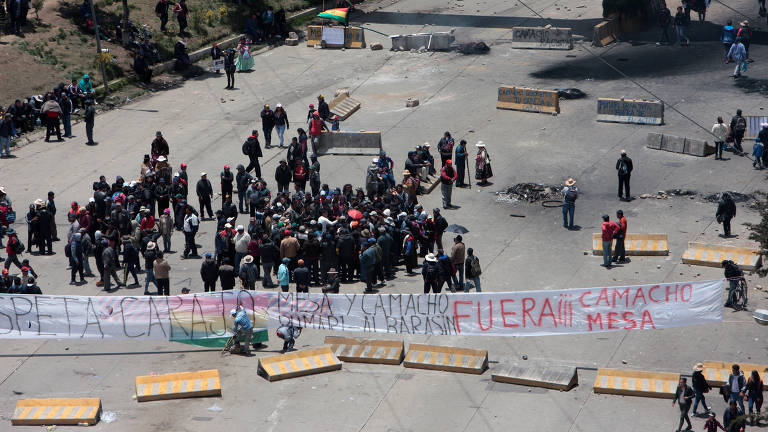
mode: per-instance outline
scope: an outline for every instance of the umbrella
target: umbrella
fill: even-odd
[[[350,209],[348,212],[348,216],[352,218],[354,220],[358,220],[362,219],[363,215],[361,214],[363,213],[358,210],[354,209]]]
[[[447,232],[452,232],[460,234],[464,234],[468,232],[468,229],[463,226],[455,224],[451,224],[444,230]]]
[[[325,18],[335,20],[340,22],[346,24],[347,16],[348,12],[348,8],[337,8],[333,9],[329,9],[317,15],[317,17],[321,18]]]

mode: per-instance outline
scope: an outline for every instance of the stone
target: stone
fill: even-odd
[[[409,98],[406,101],[406,107],[415,107],[419,105],[419,99]]]
[[[289,38],[292,39],[298,39],[298,34],[295,32],[289,32]]]
[[[297,46],[299,41],[298,38],[288,38],[286,39],[285,40],[285,45],[290,46]]]
[[[370,49],[373,50],[381,50],[383,49],[383,45],[380,43],[373,43],[370,45]]]

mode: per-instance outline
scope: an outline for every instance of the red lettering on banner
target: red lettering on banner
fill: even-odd
[[[613,325],[619,321],[615,318],[617,318],[619,313],[615,312],[609,312],[607,315],[608,324],[607,327],[610,330],[618,330],[619,328]]]
[[[545,316],[552,317],[553,326],[557,329],[557,321],[549,299],[546,298],[539,317],[538,324],[539,328],[542,324],[542,321]]]
[[[663,301],[655,299],[653,295],[654,290],[659,289],[660,289],[660,286],[659,285],[655,285],[649,289],[648,297],[650,298],[652,302],[659,303],[663,302]]]
[[[691,284],[686,284],[681,287],[680,292],[680,297],[681,301],[686,302],[690,302],[690,301],[692,297],[692,292],[693,288]],[[687,299],[686,296],[686,289],[687,291]]]
[[[631,312],[624,312],[622,315],[623,320],[629,324],[624,326],[625,331],[626,330],[630,330],[636,328],[637,324],[635,320],[631,318],[635,315]]]
[[[536,323],[530,312],[535,308],[535,299],[526,297],[522,301],[522,322],[524,329],[526,326],[526,315],[534,326]],[[530,307],[526,306],[529,302],[531,303]]]
[[[623,297],[624,299],[624,307],[629,307],[629,288],[626,288],[623,290],[614,289],[612,293],[612,302],[613,308],[616,308],[617,302],[617,297],[620,302]]]
[[[608,294],[608,290],[605,288],[601,290],[600,294],[599,294],[596,303],[595,301],[595,306],[599,306],[602,300],[605,304],[605,306],[610,306],[610,303]]]
[[[454,301],[454,319],[456,323],[456,326],[457,334],[461,334],[460,323],[460,318],[468,318],[471,316],[469,315],[460,315],[458,312],[458,307],[460,304],[469,305],[471,306],[474,303],[470,301]]]
[[[602,317],[600,313],[593,314],[595,315],[589,314],[587,316],[587,320],[589,327],[589,331],[593,331],[593,324],[599,324],[602,331],[603,327]]]
[[[636,304],[637,302],[641,297],[643,304],[647,304],[647,301],[645,297],[645,292],[644,294],[643,288],[637,288],[632,304],[633,308]]]
[[[511,315],[513,316],[517,314],[514,312],[509,312],[505,311],[505,307],[504,306],[505,302],[513,302],[516,300],[510,299],[503,299],[500,301],[501,305],[501,314],[503,323],[503,327],[510,327],[515,328],[519,327],[519,324],[515,323],[508,323],[506,317],[507,315]]]
[[[640,328],[645,329],[646,322],[650,324],[650,328],[656,329],[654,328],[656,328],[653,322],[652,316],[651,316],[650,312],[646,310],[647,311],[643,311]]]
[[[587,308],[591,307],[592,306],[585,303],[584,302],[584,297],[591,294],[591,290],[590,292],[589,290],[585,292],[579,297],[579,301],[582,307]]]
[[[668,285],[665,288],[665,295],[666,293],[665,299],[668,304],[670,301],[671,290],[673,290],[672,294],[674,294],[674,302],[678,302],[678,292],[677,285],[674,286]]]
[[[481,320],[481,306],[479,301],[477,304],[477,320],[480,331],[487,331],[493,328],[493,301],[489,299],[489,323],[487,327],[483,327]]]

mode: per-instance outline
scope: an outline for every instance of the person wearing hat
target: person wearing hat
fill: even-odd
[[[275,128],[277,132],[280,142],[279,146],[282,148],[284,145],[284,134],[286,129],[290,129],[289,121],[285,110],[282,105],[278,103],[274,111],[274,120]]]
[[[716,419],[716,415],[713,411],[709,411],[708,418],[705,423],[704,428],[706,432],[715,432],[719,429],[723,431],[726,431],[722,424]]]
[[[319,111],[315,111],[312,116],[308,124],[309,130],[309,134],[311,139],[312,145],[311,153],[312,155],[316,154],[315,150],[319,144],[319,137],[324,130],[328,131],[327,125],[325,124],[324,119],[321,115]]]
[[[234,265],[235,273],[239,275],[240,273],[240,264],[243,258],[248,255],[248,245],[251,239],[250,235],[246,232],[243,225],[237,225],[236,232],[233,238],[234,248],[235,252],[234,257]]]
[[[8,238],[6,245],[6,250],[7,256],[4,263],[4,268],[8,270],[13,262],[20,270],[22,266],[18,257],[25,249],[23,243],[18,238],[15,229],[8,227],[6,231]]]
[[[490,184],[487,180],[493,176],[490,160],[485,144],[481,141],[476,142],[477,151],[475,161],[476,170],[475,175],[476,180],[479,180],[478,185],[483,186]]]
[[[331,131],[340,131],[340,122],[339,117],[338,115],[334,115],[330,120],[331,124]]]
[[[289,187],[292,177],[292,172],[285,159],[281,159],[275,171],[275,179],[277,183],[278,193],[285,192],[289,192]]]
[[[564,227],[570,230],[574,229],[574,221],[575,203],[578,198],[579,191],[576,185],[576,181],[572,178],[568,178],[565,182],[565,186],[560,193],[563,195],[562,209],[563,219],[563,227]]]
[[[245,255],[243,259],[238,272],[237,273],[240,279],[242,289],[254,290],[256,282],[259,276],[257,265],[254,262],[254,257],[250,255]]]
[[[330,267],[326,273],[326,283],[322,290],[323,294],[339,294],[340,286],[337,270],[333,267]]]
[[[455,207],[451,203],[453,185],[457,177],[456,171],[453,167],[451,159],[446,159],[440,173],[441,188],[441,192],[443,207],[445,209],[450,209]]]
[[[702,370],[703,372],[704,367],[703,363],[697,363],[693,368],[692,379],[691,386],[694,392],[695,398],[693,405],[692,415],[697,417],[697,409],[700,401],[705,412],[710,412],[710,408],[707,406],[704,394],[709,391],[711,387],[704,376]]]
[[[271,144],[272,130],[274,129],[276,121],[274,111],[270,108],[269,104],[265,104],[260,114],[262,125],[262,130],[264,134],[265,148],[270,148]]]
[[[230,312],[234,322],[233,326],[234,340],[234,345],[231,352],[237,353],[241,353],[246,356],[250,356],[251,352],[251,340],[253,332],[253,326],[245,308],[241,305],[239,305]]]
[[[235,81],[235,73],[237,68],[235,64],[236,60],[236,55],[234,49],[230,48],[225,51],[224,56],[224,68],[227,80],[227,85],[224,89],[232,90],[234,89]]]
[[[159,287],[154,272],[154,263],[157,258],[157,244],[150,240],[142,252],[145,266],[145,274],[144,295],[151,295],[148,289],[150,283],[154,283],[159,292]]]
[[[282,258],[281,263],[277,270],[276,276],[282,292],[289,292],[290,274],[289,263],[291,262],[290,258]]]
[[[234,175],[231,171],[229,165],[224,165],[223,170],[220,174],[220,182],[222,201],[222,207],[226,201],[226,197],[231,197],[233,191]]]
[[[630,178],[633,167],[632,159],[627,156],[626,150],[621,150],[620,157],[616,163],[616,168],[618,175],[618,198],[623,201],[631,201],[630,186]]]
[[[601,233],[602,237],[603,259],[603,266],[610,269],[612,266],[612,244],[614,238],[620,230],[619,226],[615,222],[611,221],[609,215],[606,214],[602,216]]]
[[[210,219],[213,219],[214,214],[211,206],[211,202],[213,195],[212,183],[207,178],[207,173],[203,172],[201,174],[201,179],[197,183],[196,188],[196,192],[199,200],[200,208],[199,214],[200,218],[204,218],[206,209]]]
[[[422,265],[421,273],[423,280],[423,284],[424,294],[433,293],[440,293],[440,288],[438,287],[439,271],[437,259],[433,253],[428,253],[425,257],[424,261]]]
[[[325,100],[322,94],[317,97],[318,104],[317,111],[319,116],[322,120],[326,121],[330,119],[330,109],[328,104]]]
[[[161,131],[157,131],[154,139],[151,144],[151,155],[154,166],[160,156],[164,156],[167,161],[167,157],[169,154],[169,146],[167,142],[164,138]]]

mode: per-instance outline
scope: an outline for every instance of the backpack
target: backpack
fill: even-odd
[[[66,257],[69,258],[71,257],[71,243],[67,243],[64,248],[65,254]]]
[[[735,127],[734,125],[734,130],[738,132],[742,132],[746,130],[746,120],[742,117],[738,117],[736,120]]]
[[[242,151],[243,155],[249,155],[250,146],[247,144],[249,144],[247,140],[242,146]]]
[[[621,160],[619,165],[619,169],[618,171],[619,175],[627,175],[628,173],[628,167],[627,163],[623,160]]]
[[[578,198],[578,189],[574,186],[570,186],[572,187],[568,187],[568,191],[566,193],[565,197],[565,201],[568,203],[574,203]]]
[[[12,249],[14,253],[14,254],[18,255],[23,253],[25,249],[24,245],[20,240],[16,239],[16,242],[12,245]]]
[[[476,256],[472,256],[470,260],[470,268],[472,272],[472,277],[476,277],[480,276],[481,272],[481,268],[480,265],[479,260]]]

